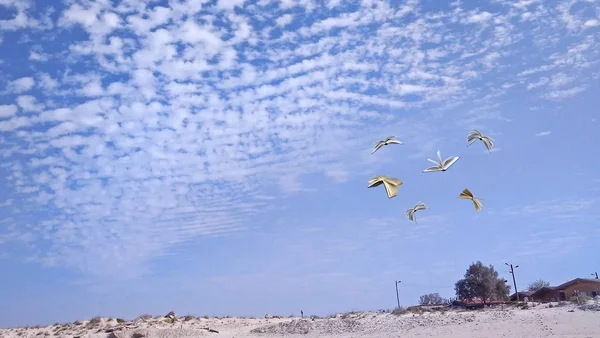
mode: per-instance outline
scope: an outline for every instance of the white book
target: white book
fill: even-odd
[[[386,139],[378,141],[374,148],[372,152],[372,154],[374,153],[382,147],[386,145],[393,144],[398,144],[402,145],[403,144],[401,141],[394,139],[397,137],[395,136],[390,136],[386,138]]]
[[[494,146],[494,140],[490,137],[482,134],[479,130],[475,129],[474,129],[468,134],[467,139],[467,141],[470,142],[467,146],[467,147],[471,145],[475,142],[479,140],[483,142],[489,152],[491,152],[491,151]]]
[[[432,160],[428,158],[428,162],[429,161],[435,164],[435,166],[430,167],[422,171],[425,173],[430,172],[446,171],[461,157],[455,156],[453,156],[449,157],[442,161],[440,153],[438,150],[437,155],[437,161]]]
[[[412,221],[416,223],[416,211],[420,210],[424,210],[428,208],[427,207],[424,203],[420,202],[418,202],[413,208],[409,209],[406,211],[406,215],[408,216],[409,221]]]

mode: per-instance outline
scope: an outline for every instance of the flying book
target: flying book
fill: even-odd
[[[469,133],[467,137],[467,141],[470,142],[467,146],[467,147],[479,140],[483,142],[488,151],[491,152],[491,150],[494,146],[494,140],[488,136],[482,134],[479,130],[475,129]]]
[[[440,153],[438,150],[437,155],[437,159],[439,160],[435,161],[430,159],[427,160],[437,165],[435,165],[424,170],[423,169],[423,173],[432,172],[445,171],[449,169],[460,157],[456,156],[453,156],[449,157],[443,161],[442,161]]]
[[[481,201],[480,203],[479,200],[483,200],[483,198],[476,198],[469,190],[465,188],[462,192],[458,197],[459,198],[472,200],[472,201],[477,212],[481,211],[482,207]]]
[[[427,209],[426,205],[424,203],[420,202],[418,202],[412,209],[408,209],[406,212],[406,214],[408,217],[409,221],[414,221],[416,224],[416,211],[421,210],[423,210]]]
[[[382,184],[384,185],[388,198],[392,198],[396,196],[399,190],[399,186],[403,184],[403,183],[400,179],[387,177],[388,176],[377,176],[370,180],[369,179],[369,184],[368,188],[376,187]]]
[[[401,141],[394,139],[397,137],[395,136],[390,136],[386,138],[386,139],[378,141],[378,142],[375,146],[373,152],[372,150],[372,154],[374,153],[382,147],[386,145],[393,144],[398,144],[402,145],[403,144]]]

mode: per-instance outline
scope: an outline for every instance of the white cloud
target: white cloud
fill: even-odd
[[[12,82],[12,86],[13,90],[17,93],[22,93],[28,91],[34,87],[35,83],[34,79],[31,77],[24,77],[17,79]]]
[[[558,46],[557,51],[551,54],[543,64],[534,66],[528,69],[522,71],[517,75],[524,79],[529,79],[527,86],[528,89],[548,86],[539,94],[543,98],[554,101],[564,100],[572,97],[585,91],[587,87],[587,83],[595,78],[595,72],[589,70],[596,62],[597,54],[596,50],[600,47],[600,43],[589,36],[583,35],[581,39],[575,41],[569,40],[569,42]],[[537,39],[543,39],[542,35]]]
[[[48,22],[48,18],[49,12],[42,13],[40,20],[33,17],[30,13],[31,5],[29,1],[2,1],[0,5],[5,7],[11,15],[9,19],[4,19],[0,20],[0,31],[15,31],[26,28],[39,29],[47,29],[51,28],[51,23]]]
[[[40,73],[40,78],[38,84],[40,86],[44,89],[49,91],[55,89],[59,86],[58,81],[52,78],[49,74],[43,73],[41,75]]]
[[[328,9],[332,9],[340,5],[341,1],[342,0],[326,0],[326,4],[325,5]]]
[[[210,54],[218,52],[223,44],[222,40],[213,32],[211,28],[207,27],[203,27],[197,24],[191,20],[188,20],[181,25],[178,35],[183,43],[197,44],[200,42],[204,43]]]
[[[43,109],[43,105],[37,104],[37,100],[34,96],[28,95],[22,95],[17,97],[17,105],[23,109],[23,111],[28,112],[40,111]]]
[[[49,60],[50,56],[47,54],[40,52],[38,52],[31,50],[29,56],[29,60],[36,61],[44,62]]]
[[[574,87],[569,89],[552,91],[544,95],[544,97],[545,97],[552,100],[560,100],[572,97],[582,92],[586,89],[584,86],[577,86],[579,87]]]
[[[445,140],[442,133],[454,128],[447,115],[460,124],[506,123],[500,105],[503,97],[523,86],[544,98],[567,99],[588,87],[598,45],[591,29],[565,36],[566,24],[556,7],[533,1],[469,11],[456,1],[449,11],[432,10],[412,0],[395,7],[384,1],[363,1],[360,6],[337,0],[322,2],[304,1],[252,2],[236,1],[173,1],[150,6],[143,2],[69,1],[58,15],[58,25],[68,36],[70,29],[83,29],[86,34],[74,34],[61,54],[45,54],[56,41],[37,31],[26,31],[37,47],[30,49],[27,62],[38,73],[15,86],[27,91],[37,85],[36,95],[21,95],[0,106],[0,128],[4,137],[22,141],[2,148],[15,201],[25,210],[51,210],[29,233],[49,241],[49,249],[34,257],[38,261],[100,274],[140,273],[149,260],[171,253],[173,246],[195,238],[243,230],[249,217],[265,210],[281,193],[313,193],[318,188],[305,180],[310,173],[331,178],[332,188],[386,161],[369,155],[374,135],[398,134],[410,146],[403,149],[408,159],[431,157]],[[17,20],[3,26],[6,30],[30,27],[30,7],[17,4]],[[420,226],[442,222],[433,215],[422,215]],[[292,31],[288,25],[293,22],[301,27]],[[527,26],[518,25],[524,16]],[[16,115],[18,105],[24,114]]]
[[[17,111],[17,106],[13,104],[9,104],[11,105],[0,105],[0,118],[7,118],[13,116]]]
[[[485,12],[475,12],[470,15],[465,21],[468,23],[485,23],[489,21],[493,16],[491,13],[487,12],[483,11]]]
[[[600,20],[595,19],[592,19],[585,21],[584,26],[587,28],[596,27],[600,26]]]
[[[290,14],[284,14],[276,19],[276,22],[278,26],[283,27],[287,26],[289,24],[293,21],[293,16]]]
[[[223,9],[229,10],[233,10],[234,7],[243,7],[245,0],[217,0],[217,7]]]
[[[538,137],[539,137],[551,135],[550,134],[553,132],[549,131],[541,131],[543,132],[539,132],[534,135]]]
[[[527,87],[528,90],[543,86],[547,84],[548,84],[549,80],[547,77],[541,77],[537,82],[528,84]]]
[[[593,199],[577,199],[575,200],[549,200],[539,201],[528,205],[505,209],[501,214],[509,216],[530,216],[541,217],[555,221],[561,222],[578,221],[588,221],[598,216],[584,211],[589,210],[595,210],[594,206],[598,203]]]

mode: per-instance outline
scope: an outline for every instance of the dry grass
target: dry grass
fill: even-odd
[[[152,319],[153,317],[152,315],[148,314],[143,314],[139,316],[138,315],[137,319],[146,320]],[[156,317],[159,318],[161,317]]]
[[[98,316],[94,317],[95,318],[90,319],[86,326],[88,328],[94,328],[99,326],[102,322],[102,318]]]
[[[396,307],[392,312],[392,314],[397,315],[402,315],[408,313],[407,309],[401,306],[402,307]]]
[[[102,318],[100,316],[96,316],[91,319],[90,320],[88,324],[96,325],[101,323],[102,322]]]

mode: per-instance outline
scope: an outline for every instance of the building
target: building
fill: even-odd
[[[518,294],[519,301],[526,301],[531,300],[531,294],[534,292],[524,291],[519,291]],[[514,293],[514,294],[510,296],[510,301],[517,301],[517,293]]]
[[[593,297],[600,295],[600,279],[593,279],[577,278],[557,286],[544,287],[532,293],[529,298],[534,301],[544,302],[557,301],[566,301],[578,294]]]

